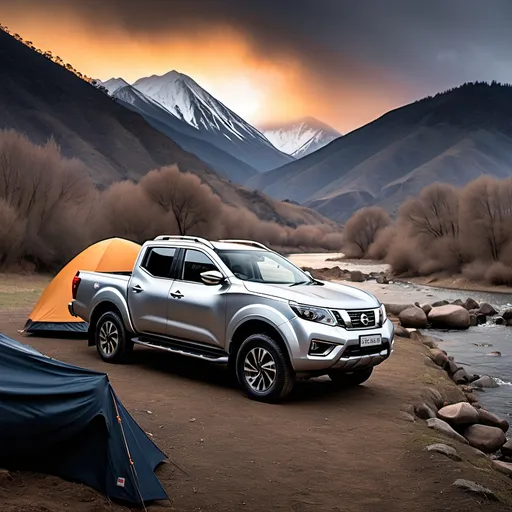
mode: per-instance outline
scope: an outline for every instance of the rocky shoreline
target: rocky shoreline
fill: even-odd
[[[447,399],[442,393],[442,386],[429,387],[424,394],[413,403],[404,405],[400,414],[402,419],[417,424],[422,424],[442,435],[446,441],[427,444],[425,449],[431,452],[438,452],[453,460],[463,460],[459,452],[463,445],[470,448],[473,454],[488,461],[491,467],[512,479],[512,438],[507,438],[510,426],[507,420],[498,417],[487,410],[479,403],[476,393],[483,388],[497,385],[492,377],[475,375],[469,376],[463,368],[455,363],[454,359],[438,346],[436,338],[426,335],[415,329],[407,329],[407,338],[422,343],[428,350],[426,364],[441,371],[457,388],[459,392]],[[477,492],[488,497],[492,495],[492,491],[470,481],[462,480],[454,484],[470,492]],[[461,375],[468,377],[461,380]]]

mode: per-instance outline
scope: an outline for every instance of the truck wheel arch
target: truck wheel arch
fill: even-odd
[[[99,303],[94,309],[91,315],[89,324],[88,333],[88,346],[93,346],[95,343],[95,333],[96,325],[100,317],[105,313],[109,311],[115,312],[119,315],[122,320],[123,316],[118,307],[113,303],[108,301],[104,301]]]
[[[239,349],[244,340],[250,335],[259,333],[268,335],[279,344],[288,358],[289,362],[291,362],[289,350],[283,336],[275,326],[261,319],[249,319],[240,324],[235,330],[230,341],[229,350],[229,355],[230,365],[235,363],[234,362]]]

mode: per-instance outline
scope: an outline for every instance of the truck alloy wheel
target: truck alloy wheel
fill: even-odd
[[[123,322],[117,313],[113,311],[108,311],[99,318],[95,330],[95,340],[98,353],[104,361],[115,363],[124,361],[129,355],[133,348],[133,343],[125,329]]]

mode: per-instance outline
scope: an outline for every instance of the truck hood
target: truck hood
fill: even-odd
[[[376,308],[380,306],[380,302],[372,294],[351,286],[321,281],[321,285],[312,284],[295,286],[274,284],[266,284],[247,281],[244,281],[244,286],[251,292],[267,296],[296,302],[300,304],[335,309],[353,309]]]

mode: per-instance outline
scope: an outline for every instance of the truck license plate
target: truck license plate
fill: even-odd
[[[365,347],[381,345],[382,341],[381,335],[380,334],[378,335],[372,335],[360,336],[360,345],[361,347]]]

